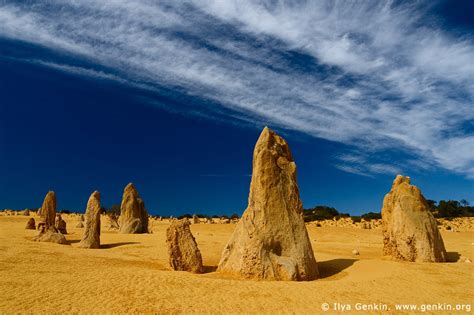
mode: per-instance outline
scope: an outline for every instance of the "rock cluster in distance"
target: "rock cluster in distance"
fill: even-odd
[[[296,166],[286,141],[270,129],[265,127],[256,144],[253,155],[253,170],[248,201],[248,206],[223,252],[218,268],[220,272],[235,274],[245,278],[272,280],[312,280],[319,277],[319,272],[304,222],[296,175]]]

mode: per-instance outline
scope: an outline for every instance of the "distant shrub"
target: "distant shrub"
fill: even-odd
[[[102,213],[110,214],[113,214],[117,216],[119,216],[121,213],[121,206],[116,204],[114,205],[113,205],[109,208],[101,208],[101,211],[106,211]]]
[[[369,212],[364,214],[361,217],[362,219],[367,220],[374,220],[381,219],[381,213]]]
[[[333,218],[337,219],[335,220],[338,220],[342,218],[346,218],[350,217],[350,214],[346,213],[341,213]]]
[[[362,220],[361,216],[351,216],[352,222],[354,223],[361,222],[361,218]]]
[[[337,216],[339,215],[339,213],[336,209],[332,207],[322,206],[316,206],[316,207],[309,209],[304,209],[303,212],[304,216],[304,220],[305,222],[309,222],[319,220],[323,220],[332,219]]]
[[[188,218],[188,219],[192,218],[192,215],[190,214],[184,214],[177,217],[177,219],[179,219]]]
[[[59,212],[62,214],[69,214],[72,212],[70,210],[64,209]]]
[[[450,200],[442,200],[437,204],[432,200],[426,200],[430,211],[433,212],[434,216],[438,218],[446,218],[446,219],[458,217],[470,217],[474,216],[474,207],[470,206],[467,200],[464,199],[460,201]]]
[[[230,217],[230,219],[239,219],[239,215],[235,213],[233,213]]]

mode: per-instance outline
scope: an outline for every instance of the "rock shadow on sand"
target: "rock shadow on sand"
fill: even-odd
[[[103,249],[108,249],[117,247],[126,245],[141,244],[138,242],[118,242],[120,243],[103,244],[100,245],[100,248]]]
[[[344,270],[351,266],[357,261],[359,260],[356,259],[334,259],[330,260],[321,262],[318,262],[318,266],[320,274],[320,279],[323,279],[331,277],[340,273]]]
[[[218,266],[208,266],[204,265],[202,269],[202,274],[210,273],[213,272],[217,271]]]
[[[451,263],[453,263],[458,262],[461,256],[458,252],[447,252],[446,262]]]
[[[66,244],[69,245],[76,243],[79,243],[80,241],[80,239],[75,240],[77,239],[73,240],[66,240]]]

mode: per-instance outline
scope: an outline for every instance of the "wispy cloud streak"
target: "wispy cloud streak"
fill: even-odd
[[[471,129],[465,127],[474,117],[474,46],[472,33],[461,37],[449,34],[434,22],[426,23],[426,12],[414,5],[396,5],[390,1],[267,1],[236,0],[138,1],[112,0],[104,2],[92,1],[56,0],[22,4],[7,1],[0,5],[0,36],[33,43],[63,52],[114,71],[110,73],[47,61],[41,64],[76,74],[112,80],[147,89],[162,85],[214,102],[237,113],[241,118],[257,123],[263,122],[350,145],[354,152],[364,152],[363,162],[339,157],[336,166],[344,171],[363,174],[392,173],[402,171],[408,161],[386,161],[373,157],[385,150],[408,152],[419,161],[410,165],[436,165],[474,178],[474,136]]]

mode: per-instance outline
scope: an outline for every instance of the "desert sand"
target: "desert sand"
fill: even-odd
[[[320,227],[306,225],[321,275],[319,280],[298,282],[241,280],[215,271],[223,249],[235,228],[235,224],[193,224],[191,228],[202,254],[205,273],[196,274],[171,270],[168,265],[168,255],[165,240],[168,221],[150,220],[151,234],[120,234],[116,231],[108,231],[106,227],[107,218],[102,216],[101,249],[84,249],[77,247],[85,229],[76,228],[77,216],[63,215],[68,227],[67,245],[31,241],[37,231],[24,229],[29,216],[0,216],[0,313],[151,313],[166,314],[189,313],[260,313],[294,313],[315,314],[322,313],[321,303],[330,303],[329,313],[342,313],[333,309],[334,303],[351,304],[353,311],[347,313],[362,313],[353,310],[357,303],[372,304],[386,304],[390,309],[383,314],[397,314],[394,304],[436,304],[473,304],[473,264],[464,262],[465,258],[474,259],[474,231],[461,232],[441,231],[448,254],[449,263],[421,263],[401,262],[382,259],[382,234],[380,229],[362,229],[347,227]],[[436,315],[456,312],[436,311]],[[361,253],[356,256],[351,253],[355,249]]]

